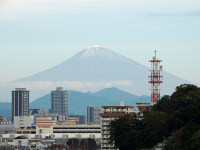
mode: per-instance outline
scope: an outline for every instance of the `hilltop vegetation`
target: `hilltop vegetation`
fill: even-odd
[[[151,148],[157,144],[164,141],[166,150],[195,150],[199,149],[200,145],[200,118],[199,120],[200,112],[200,88],[194,85],[188,84],[184,84],[177,87],[175,92],[170,96],[165,96],[156,104],[151,107],[151,111],[144,113],[144,119],[139,120],[135,117],[127,116],[122,117],[117,120],[111,122],[110,127],[110,141],[112,142],[114,141],[116,146],[121,150],[133,150],[146,149]]]

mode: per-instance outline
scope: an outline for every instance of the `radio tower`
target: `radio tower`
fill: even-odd
[[[151,63],[151,76],[149,76],[150,81],[148,82],[151,83],[151,103],[154,104],[158,102],[159,99],[160,101],[160,93],[161,87],[160,89],[160,84],[164,82],[162,80],[163,76],[161,76],[161,72],[163,67],[162,66],[161,64],[160,66],[160,62],[162,62],[162,60],[158,60],[156,57],[156,50],[155,52],[155,56],[153,56],[153,60],[149,60]]]

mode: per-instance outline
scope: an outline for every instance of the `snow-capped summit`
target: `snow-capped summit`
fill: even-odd
[[[85,49],[80,52],[76,55],[74,56],[79,57],[84,59],[91,58],[101,58],[105,59],[116,60],[124,59],[126,58],[121,55],[117,53],[106,47],[97,45],[92,45],[94,46],[87,46],[89,47]]]

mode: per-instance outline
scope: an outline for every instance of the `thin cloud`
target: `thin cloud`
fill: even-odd
[[[0,89],[1,88],[16,88],[14,87],[22,88],[26,88],[30,90],[51,90],[55,88],[60,86],[65,88],[68,89],[80,90],[81,89],[90,89],[95,88],[95,89],[99,88],[114,87],[123,86],[128,87],[126,86],[130,86],[133,84],[129,81],[125,80],[121,80],[119,81],[100,82],[88,82],[70,81],[62,81],[58,82],[44,81],[39,81],[21,82],[17,82],[1,83]]]
[[[142,0],[144,1],[138,0],[115,0],[117,1],[109,0],[53,0],[14,0],[0,0],[0,20],[14,20],[26,18],[30,18],[34,16],[38,17],[45,16],[52,16],[52,14],[65,14],[71,15],[71,13],[77,13],[82,14],[83,12],[87,12],[92,15],[95,12],[101,12],[112,13],[116,14],[116,12],[121,12],[134,15],[141,14],[148,14],[154,16],[175,16],[180,13],[181,14],[185,14],[189,16],[194,16],[199,14],[198,10],[200,9],[200,2],[196,0],[189,0],[191,1],[183,0],[176,0],[178,1],[166,0],[161,1],[159,0]],[[197,12],[191,12],[195,10]]]
[[[181,12],[167,13],[155,13],[141,14],[139,14],[143,16],[158,17],[190,17],[195,16],[193,17],[198,16],[200,16],[200,11],[191,11],[187,12]]]

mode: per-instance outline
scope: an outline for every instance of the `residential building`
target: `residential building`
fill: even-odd
[[[70,117],[77,117],[78,119],[78,124],[85,124],[85,115],[70,115]]]
[[[134,110],[134,106],[124,106],[124,104],[125,103],[121,102],[121,106],[102,106],[103,110],[103,113],[100,114],[101,118],[101,150],[116,150],[116,148],[114,148],[114,143],[109,143],[109,125],[112,120],[115,120],[119,118],[120,117],[127,115],[135,115]]]
[[[136,105],[137,109],[137,113],[140,112],[142,112],[150,110],[151,104],[149,103],[136,103],[137,107]]]
[[[101,112],[101,107],[97,107],[89,105],[87,108],[87,124],[90,125],[97,124],[101,124],[101,117],[99,116]]]
[[[68,120],[68,92],[66,91],[64,91],[62,87],[57,87],[56,90],[51,92],[51,114],[53,114],[53,115],[58,117],[58,121],[64,121]]]
[[[16,88],[15,91],[12,91],[12,121],[14,121],[14,117],[17,116],[29,116],[29,91],[26,90],[26,88]]]

